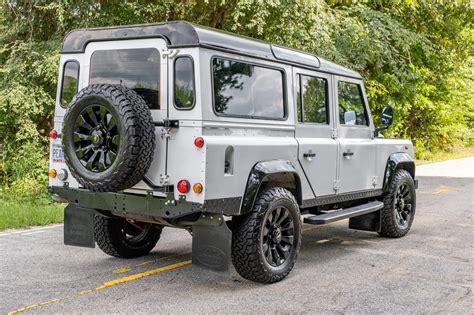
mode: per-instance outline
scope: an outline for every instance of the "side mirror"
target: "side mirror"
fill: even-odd
[[[393,122],[393,109],[391,106],[387,106],[382,109],[381,125],[385,127],[389,127]]]
[[[382,109],[382,113],[381,121],[382,127],[376,128],[375,129],[375,137],[377,137],[379,136],[379,132],[388,128],[393,122],[393,109],[391,106],[387,106]]]

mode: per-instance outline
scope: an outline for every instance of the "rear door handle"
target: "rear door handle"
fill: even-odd
[[[343,155],[344,157],[349,158],[355,154],[349,150],[343,153]]]
[[[312,160],[316,155],[316,153],[313,153],[311,150],[303,154],[303,156],[306,160],[311,161],[312,161]]]

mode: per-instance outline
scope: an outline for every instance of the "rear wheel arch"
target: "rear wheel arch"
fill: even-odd
[[[266,187],[280,187],[288,189],[294,196],[298,204],[301,205],[302,199],[301,181],[298,172],[293,164],[287,160],[270,160],[268,161],[262,161],[255,164],[250,172],[244,193],[240,211],[240,214],[244,214],[250,212],[254,205],[257,196],[260,191]]]

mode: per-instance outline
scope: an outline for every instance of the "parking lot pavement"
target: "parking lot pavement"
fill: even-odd
[[[0,233],[0,312],[69,313],[152,313],[292,312],[357,313],[474,313],[474,249],[474,205],[473,198],[474,186],[472,178],[420,177],[416,215],[412,231],[403,239],[385,239],[374,233],[349,230],[346,221],[320,227],[306,226],[298,262],[288,278],[279,283],[268,285],[257,284],[242,279],[234,273],[218,273],[202,269],[190,263],[191,236],[184,230],[166,229],[158,245],[149,256],[137,259],[125,260],[108,257],[98,249],[87,249],[63,246],[62,225],[31,230]]]

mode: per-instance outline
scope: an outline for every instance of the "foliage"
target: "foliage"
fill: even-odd
[[[387,136],[407,137],[415,141],[417,156],[424,155],[429,151],[446,150],[456,144],[473,144],[473,121],[474,117],[473,80],[474,58],[472,52],[474,11],[470,1],[374,0],[296,0],[292,1],[276,0],[261,1],[249,0],[165,0],[158,2],[147,0],[134,1],[90,0],[47,1],[43,0],[4,0],[0,9],[0,138],[2,160],[0,167],[2,184],[11,188],[18,194],[42,194],[45,188],[47,160],[47,132],[51,126],[55,101],[58,58],[61,39],[67,31],[76,28],[143,23],[181,19],[305,50],[360,72],[364,76],[372,112],[378,114],[384,105],[394,106],[396,115],[394,125],[386,132]]]
[[[62,222],[63,218],[63,214],[64,204],[54,204],[49,197],[45,194],[38,198],[34,199],[27,197],[23,198],[15,196],[2,196],[0,191],[0,231],[11,228],[20,228],[37,225],[43,225],[53,223]]]

